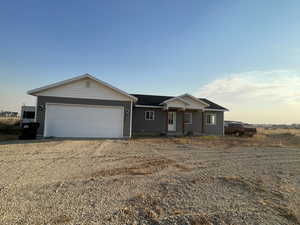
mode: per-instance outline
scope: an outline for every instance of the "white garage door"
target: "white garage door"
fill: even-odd
[[[56,104],[47,104],[46,110],[45,127],[45,132],[44,136],[65,137],[76,137],[109,138],[118,138],[123,137],[123,107],[89,106],[68,105]]]

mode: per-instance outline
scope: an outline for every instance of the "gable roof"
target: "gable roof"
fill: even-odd
[[[182,97],[186,96],[192,99],[197,102],[199,102],[204,105],[209,106],[209,104],[203,101],[199,98],[197,98],[187,93],[184,94],[178,97]]]
[[[207,103],[208,104],[209,104],[208,108],[207,106],[206,109],[210,109],[219,110],[229,111],[228,109],[217,104],[205,98],[198,98],[201,100]]]
[[[72,82],[80,80],[86,78],[88,78],[100,84],[113,90],[134,100],[134,101],[138,101],[136,97],[125,92],[101,80],[100,80],[89,74],[85,74],[69,79],[58,82],[48,85],[35,89],[28,91],[27,93],[31,95],[34,95],[38,93],[46,90],[64,85]]]
[[[179,97],[172,97],[174,98],[170,98],[166,100],[159,104],[162,105],[169,102],[177,100],[187,105],[189,104],[187,101]]]
[[[167,100],[174,98],[174,96],[164,96],[150,95],[134,94],[130,94],[138,98],[136,105],[151,106],[160,106],[161,103]],[[197,98],[200,100],[205,103],[209,105],[204,109],[218,110],[227,111],[229,110],[205,98]]]

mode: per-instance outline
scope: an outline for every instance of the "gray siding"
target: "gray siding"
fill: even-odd
[[[167,121],[166,120],[167,116],[167,112],[157,108],[141,108],[135,107],[133,110],[133,119],[132,123],[133,127],[132,129],[133,131],[133,135],[159,135],[166,132],[166,125]],[[154,111],[155,113],[155,120],[145,120],[145,112],[147,111]]]
[[[202,132],[202,121],[203,117],[201,111],[192,111],[192,124],[187,124],[183,125],[183,121],[184,112],[180,111],[176,111],[176,131],[173,132],[167,131],[167,111],[163,111],[162,109],[154,108],[141,108],[137,107],[133,109],[133,135],[158,135],[166,133],[170,135],[183,135],[183,127],[184,125],[184,132],[186,135],[189,131],[196,135],[200,135]],[[155,111],[155,120],[145,120],[145,111]]]
[[[129,137],[130,135],[130,119],[131,105],[130,101],[120,101],[102,100],[92,99],[70,98],[54,97],[42,96],[38,96],[37,99],[37,113],[36,118],[38,123],[39,121],[40,125],[40,126],[38,130],[38,134],[39,136],[43,136],[44,129],[45,111],[45,107],[46,103],[54,103],[71,104],[92,105],[114,106],[120,106],[124,107],[124,124],[123,133],[124,137]]]
[[[188,132],[192,132],[194,135],[198,135],[202,134],[202,127],[203,115],[202,111],[192,111],[192,124],[185,124],[185,128],[184,129],[186,135]]]
[[[204,134],[213,135],[224,135],[224,112],[218,111],[205,111],[204,114],[204,132],[203,132]],[[206,118],[207,114],[216,114],[216,125],[211,125],[207,124],[207,120]]]

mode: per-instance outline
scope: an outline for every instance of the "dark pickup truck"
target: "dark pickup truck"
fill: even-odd
[[[257,132],[256,128],[254,128],[248,127],[242,124],[236,123],[227,123],[229,124],[225,124],[225,134],[229,135],[242,136],[242,135],[249,136],[251,137],[257,133]]]

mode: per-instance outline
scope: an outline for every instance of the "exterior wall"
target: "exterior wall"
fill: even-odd
[[[120,106],[124,107],[124,122],[123,131],[124,137],[129,137],[130,135],[130,122],[131,102],[129,101],[119,101],[105,100],[91,99],[69,98],[56,97],[44,96],[38,96],[37,99],[37,108],[36,119],[39,124],[40,122],[40,126],[38,130],[38,134],[39,136],[43,136],[44,131],[45,113],[45,107],[46,103],[53,103],[70,104],[91,105],[113,106]]]
[[[176,111],[176,131],[167,131],[167,112],[161,109],[153,108],[141,108],[137,107],[133,109],[133,135],[139,136],[148,135],[156,136],[158,135],[165,134],[177,136],[183,135],[183,121],[184,111]],[[186,135],[189,131],[196,135],[200,135],[202,132],[202,111],[192,111],[192,124],[184,124],[184,132]],[[155,120],[145,120],[145,111],[155,111]]]
[[[166,128],[167,122],[166,120],[167,116],[167,112],[157,108],[144,108],[134,107],[133,110],[132,126],[133,135],[160,135],[164,133],[166,133]],[[155,113],[155,120],[145,120],[145,112],[147,111],[154,111]]]
[[[192,124],[185,124],[184,127],[185,134],[189,134],[187,133],[192,132],[193,135],[198,135],[202,134],[202,130],[203,116],[202,117],[203,113],[202,111],[192,111]],[[190,111],[185,111],[188,112]]]
[[[204,121],[203,125],[204,131],[203,133],[209,135],[224,135],[224,112],[222,111],[205,111],[203,121]],[[216,114],[216,123],[215,125],[211,125],[207,124],[207,122],[206,118],[207,114]]]
[[[66,84],[36,93],[38,94],[35,95],[40,96],[62,97],[67,98],[75,98],[96,99],[105,100],[126,101],[130,101],[129,97],[125,96],[122,94],[91,79],[87,78],[85,78]]]

